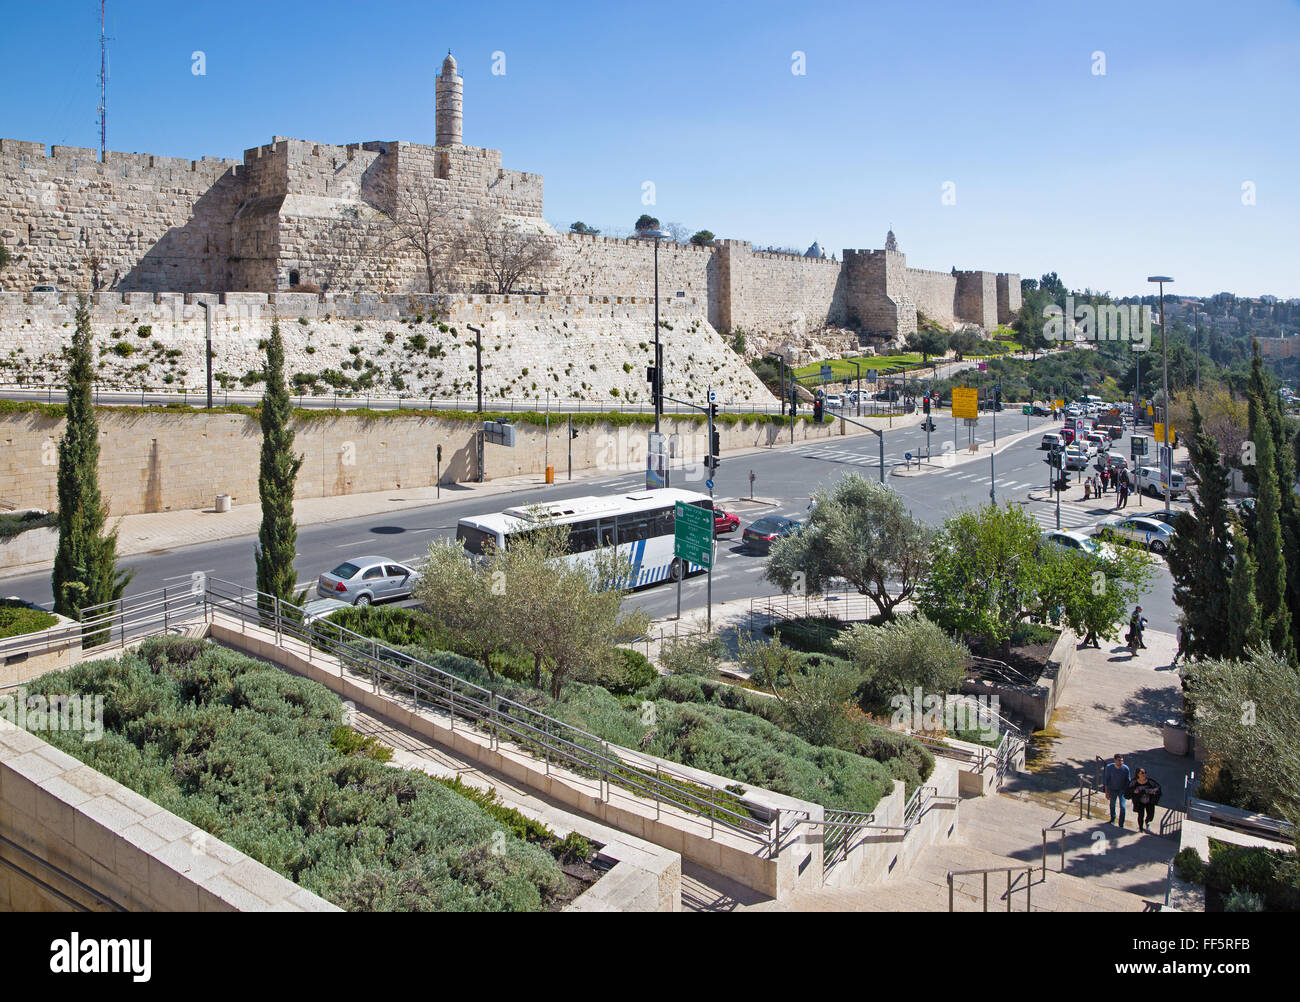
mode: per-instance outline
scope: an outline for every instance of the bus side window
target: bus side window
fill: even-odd
[[[628,544],[643,540],[649,537],[655,527],[655,514],[645,512],[619,516],[618,521],[618,544]]]
[[[570,529],[569,552],[574,553],[586,552],[596,548],[597,534],[597,524],[594,520],[572,524]]]
[[[651,537],[672,536],[675,532],[675,508],[665,508],[653,513],[654,521],[651,530]]]
[[[614,546],[616,541],[615,519],[611,518],[604,518],[599,521],[599,541],[601,547]]]

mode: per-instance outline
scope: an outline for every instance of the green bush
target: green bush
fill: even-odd
[[[656,668],[645,656],[634,650],[623,648],[617,648],[617,662],[607,668],[586,674],[579,673],[574,676],[578,681],[589,682],[601,686],[615,695],[630,695],[654,683],[660,676]]]
[[[1193,884],[1203,884],[1205,879],[1205,864],[1196,849],[1188,847],[1179,851],[1175,856],[1173,862],[1175,872],[1181,880]]]
[[[339,699],[320,685],[200,640],[151,640],[118,659],[82,663],[32,682],[29,688],[38,693],[71,692],[104,696],[104,739],[87,744],[75,732],[53,731],[44,736],[53,744],[321,896],[349,910],[414,910],[477,911],[542,909],[565,886],[554,856],[516,837],[510,828],[463,796],[421,772],[388,767],[378,760],[372,743],[341,731],[343,710]]]
[[[1266,910],[1262,896],[1251,891],[1240,889],[1234,889],[1224,901],[1224,912],[1262,912]]]
[[[57,622],[57,617],[43,610],[30,608],[23,601],[8,599],[0,599],[0,639],[41,631],[53,627]]]
[[[962,680],[969,652],[964,645],[948,636],[938,625],[921,615],[903,616],[882,626],[856,624],[840,638],[837,648],[851,661],[861,674],[860,698],[864,706],[888,705],[890,699],[901,693],[910,696],[917,686],[926,694],[946,694],[955,690]]]
[[[0,513],[0,539],[9,538],[32,529],[49,527],[57,525],[57,514],[28,511],[15,513]]]
[[[129,357],[135,353],[136,349],[133,343],[125,341],[118,341],[113,345],[112,350],[114,354],[124,358]]]

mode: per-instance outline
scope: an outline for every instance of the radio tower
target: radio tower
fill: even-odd
[[[101,30],[100,34],[101,50],[101,66],[99,82],[100,86],[99,118],[101,143],[100,148],[102,162],[104,161],[106,149],[106,45],[105,22],[105,8],[106,0],[101,0]]]

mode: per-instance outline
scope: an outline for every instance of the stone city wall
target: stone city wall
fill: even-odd
[[[293,293],[97,293],[90,311],[100,389],[201,389],[205,383],[203,302],[211,303],[215,389],[260,389],[255,377],[264,363],[263,342],[277,313],[286,350],[285,375],[299,393],[348,395],[361,402],[367,394],[451,398],[473,394],[477,379],[473,325],[482,328],[484,394],[490,405],[543,405],[547,399],[597,402],[611,406],[648,401],[646,369],[653,361],[654,301],[643,297],[419,295],[324,295]],[[666,392],[684,400],[700,400],[711,384],[723,403],[775,404],[769,392],[704,317],[701,301],[672,297],[662,301],[660,338],[667,359]],[[61,384],[66,366],[62,353],[75,328],[75,296],[49,293],[0,293],[0,384],[34,386]]]

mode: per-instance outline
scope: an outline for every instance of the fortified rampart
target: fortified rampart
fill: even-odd
[[[516,278],[512,288],[556,295],[647,297],[654,295],[654,245],[650,241],[555,233],[543,218],[544,190],[542,175],[505,169],[500,151],[463,144],[463,82],[449,54],[437,80],[437,143],[373,141],[336,145],[282,137],[244,151],[243,160],[187,160],[107,151],[101,163],[95,150],[0,139],[0,238],[13,260],[0,274],[0,289],[22,292],[47,283],[63,291],[285,292],[303,283],[333,292],[479,292],[494,286],[483,240],[470,240],[456,264],[430,276],[410,223],[424,215],[434,248],[460,242],[469,220],[496,213],[502,226],[555,241],[552,261]],[[845,251],[842,260],[755,251],[750,242],[725,239],[703,247],[661,241],[658,249],[660,298],[696,300],[716,330],[798,335],[831,326],[850,326],[868,334],[903,335],[915,330],[917,311],[944,325],[971,323],[989,329],[1011,319],[1019,305],[1019,276],[979,271],[945,273],[910,269],[891,237],[884,251]]]

